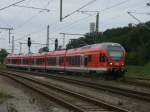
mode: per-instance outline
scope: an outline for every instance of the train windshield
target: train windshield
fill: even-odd
[[[118,51],[110,50],[109,53],[110,57],[115,60],[121,60],[123,57],[123,51]]]
[[[111,58],[114,60],[121,60],[123,58],[124,54],[124,49],[120,46],[108,46],[107,49]]]

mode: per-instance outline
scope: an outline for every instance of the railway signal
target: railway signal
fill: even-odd
[[[28,38],[28,42],[27,42],[29,50],[29,55],[30,53],[31,41],[30,37],[28,37]]]
[[[55,50],[59,49],[58,48],[58,39],[55,39]]]

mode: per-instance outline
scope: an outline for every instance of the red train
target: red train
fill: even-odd
[[[63,71],[71,73],[80,73],[99,74],[110,74],[115,76],[116,75],[122,76],[126,70],[125,67],[125,58],[126,54],[125,50],[120,44],[116,43],[98,43],[100,44],[96,44],[84,46],[80,48],[77,48],[69,50],[57,51],[53,51],[46,53],[33,54],[19,55],[14,54],[12,55],[8,55],[6,58],[5,62],[7,67],[13,68],[26,69],[40,70],[57,71]]]

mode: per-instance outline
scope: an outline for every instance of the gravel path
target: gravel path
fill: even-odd
[[[1,103],[0,104],[0,112],[68,112],[70,111],[50,101],[46,98],[42,96],[36,92],[35,92],[31,90],[26,87],[22,86],[22,85],[17,83],[14,81],[0,75],[0,92],[6,93],[12,96],[12,98],[10,98]]]

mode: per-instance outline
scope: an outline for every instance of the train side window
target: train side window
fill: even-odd
[[[59,57],[59,64],[63,64],[64,62],[64,57]]]
[[[23,60],[23,64],[26,65],[28,64],[28,59],[24,58]]]
[[[42,58],[37,58],[36,60],[36,64],[39,65],[44,63],[44,59]]]
[[[31,61],[31,62],[34,66],[35,63],[34,58],[32,58]]]
[[[99,57],[99,61],[102,62],[106,62],[107,60],[105,55],[104,54],[100,54]]]
[[[56,65],[56,57],[49,57],[48,60],[48,65]]]
[[[92,55],[88,55],[88,62],[91,62],[92,60]]]

